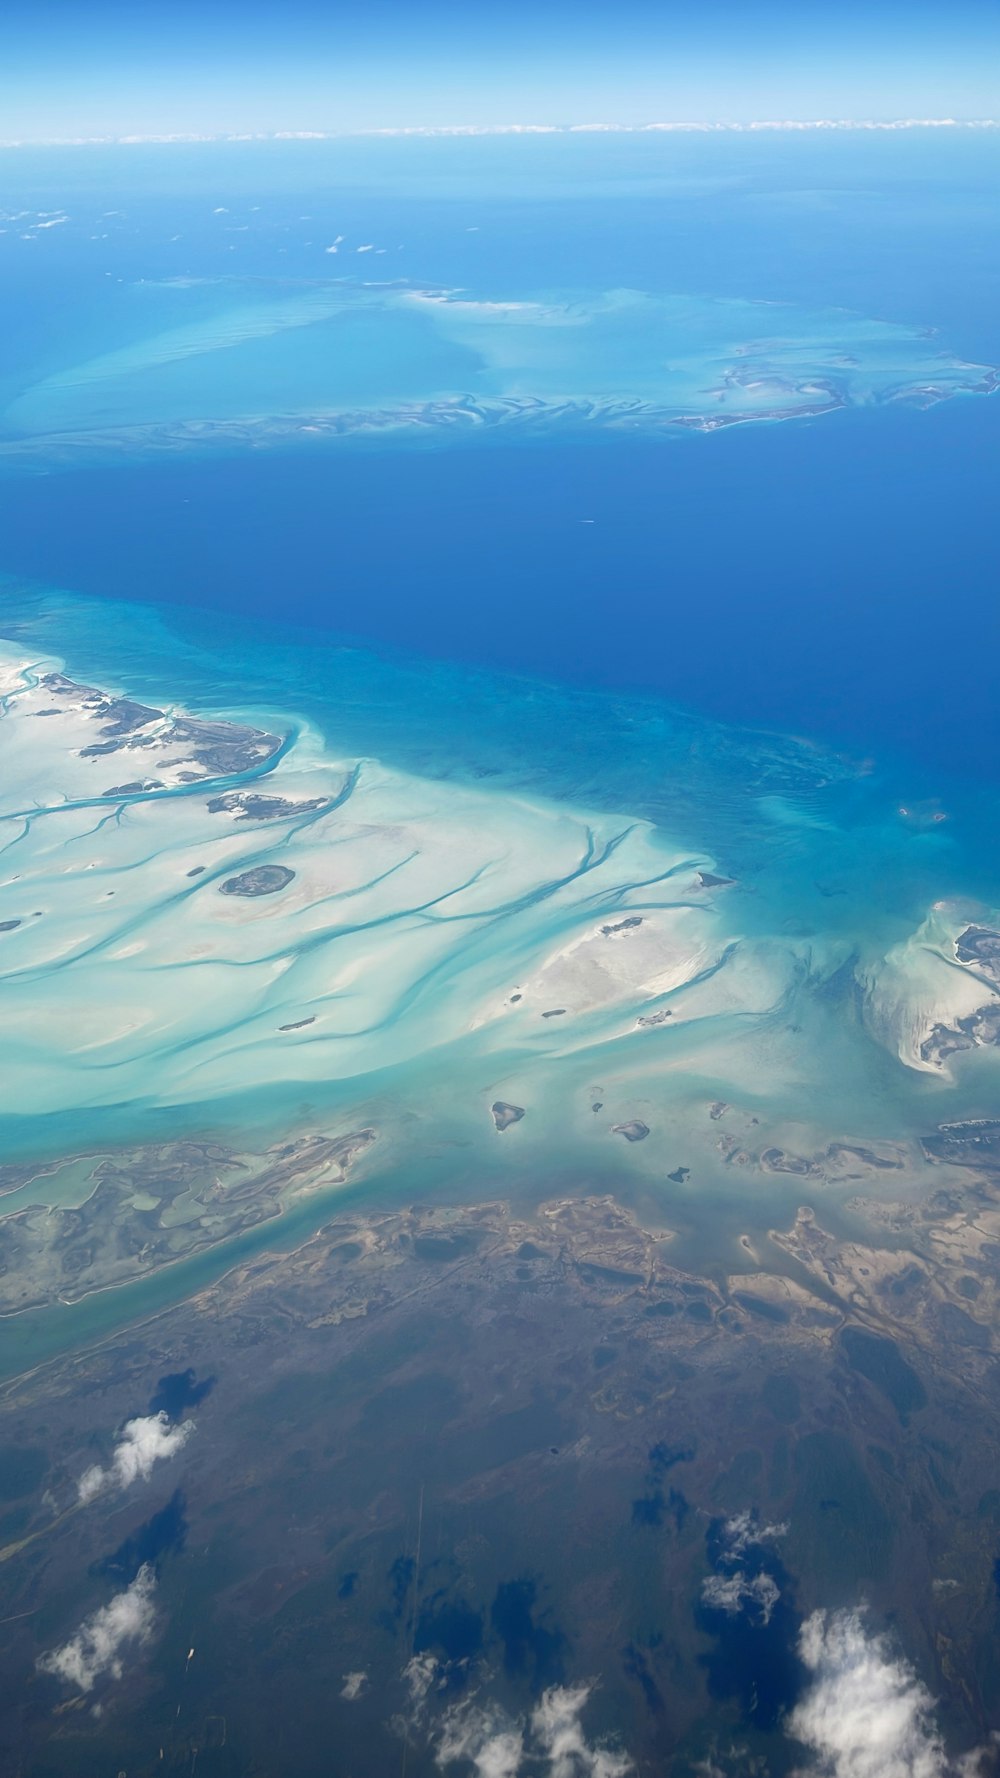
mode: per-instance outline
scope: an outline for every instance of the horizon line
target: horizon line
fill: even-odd
[[[1000,129],[1000,118],[959,119],[945,118],[854,119],[846,118],[704,121],[592,122],[539,124],[535,123],[373,126],[359,129],[198,132],[157,132],[114,135],[0,139],[0,149],[109,146],[186,145],[253,142],[314,141],[320,142],[396,138],[463,138],[522,135],[621,134],[731,134],[771,132],[893,132],[925,129],[967,131]]]

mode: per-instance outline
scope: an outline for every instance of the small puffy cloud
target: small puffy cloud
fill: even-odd
[[[432,1687],[439,1679],[438,1663],[431,1654],[413,1655],[403,1670],[403,1678],[409,1691],[412,1704],[417,1712],[423,1706]]]
[[[100,1465],[93,1465],[79,1478],[78,1489],[78,1499],[81,1504],[86,1504],[104,1490],[109,1483],[109,1476]]]
[[[443,1731],[435,1751],[437,1763],[441,1768],[457,1761],[469,1762],[478,1778],[517,1778],[524,1753],[524,1735],[522,1727],[512,1722],[495,1706],[480,1706],[473,1702],[451,1709],[444,1718]]]
[[[155,1617],[154,1599],[155,1577],[152,1565],[142,1567],[131,1585],[88,1618],[65,1644],[41,1657],[37,1664],[40,1671],[55,1676],[87,1694],[101,1677],[121,1678],[123,1670],[123,1652],[128,1645],[142,1646],[151,1635]]]
[[[362,1671],[354,1671],[343,1675],[344,1682],[340,1692],[341,1697],[348,1701],[354,1701],[361,1696],[368,1683],[368,1675]]]
[[[788,1528],[787,1522],[759,1525],[754,1513],[748,1509],[728,1519],[724,1525],[722,1535],[726,1559],[733,1561],[740,1560],[751,1547],[769,1543],[787,1534]]]
[[[585,1683],[574,1687],[552,1687],[544,1693],[531,1718],[531,1731],[540,1753],[545,1757],[550,1778],[622,1778],[633,1769],[631,1760],[623,1753],[606,1745],[588,1742],[581,1723],[582,1712],[593,1688]]]
[[[189,1420],[173,1426],[166,1411],[132,1419],[123,1428],[108,1469],[95,1464],[81,1476],[78,1485],[78,1497],[81,1504],[86,1504],[100,1493],[112,1488],[124,1489],[137,1479],[148,1481],[153,1468],[158,1461],[172,1457],[184,1446],[194,1429],[195,1422]]]
[[[868,1632],[862,1612],[844,1610],[831,1613],[815,1611],[802,1623],[798,1652],[811,1676],[809,1686],[787,1720],[787,1732],[811,1752],[811,1765],[800,1769],[799,1778],[941,1778],[973,1778],[981,1771],[982,1752],[969,1753],[956,1763],[948,1757],[934,1713],[934,1700],[908,1660],[894,1652],[886,1636]]]
[[[356,253],[361,254],[368,253],[374,250],[374,244],[372,243],[360,244],[356,249]]]
[[[702,1584],[702,1601],[709,1608],[736,1615],[749,1607],[761,1625],[768,1625],[772,1612],[780,1597],[780,1590],[771,1576],[762,1571],[752,1577],[741,1569],[731,1575],[710,1575]]]
[[[512,1719],[498,1705],[475,1696],[448,1709],[437,1725],[434,1752],[436,1764],[443,1769],[461,1761],[471,1766],[476,1778],[581,1778],[625,1778],[635,1770],[628,1756],[605,1742],[588,1740],[581,1717],[594,1688],[589,1682],[570,1687],[554,1686],[545,1691],[528,1719]],[[419,1719],[439,1670],[433,1659],[417,1657],[404,1670]]]
[[[708,1546],[717,1570],[702,1582],[701,1595],[704,1607],[734,1616],[746,1611],[758,1627],[766,1627],[781,1596],[777,1582],[767,1568],[768,1559],[764,1547],[787,1533],[787,1523],[760,1523],[753,1511],[745,1510],[713,1525]]]

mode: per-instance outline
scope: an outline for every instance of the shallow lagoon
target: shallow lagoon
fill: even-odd
[[[280,665],[266,643],[177,635],[169,613],[130,611],[117,671],[104,673],[102,690],[142,696],[150,721],[115,736],[115,704],[72,689],[115,644],[95,637],[93,606],[65,594],[13,598],[5,684],[4,917],[5,1077],[17,1083],[18,1110],[4,1118],[8,1160],[107,1153],[202,1131],[260,1153],[287,1132],[375,1130],[357,1179],[289,1186],[277,1206],[290,1225],[261,1232],[173,1200],[160,1213],[176,1268],[150,1278],[151,1308],[252,1246],[318,1225],[334,1196],[503,1193],[527,1204],[582,1177],[614,1189],[675,1231],[690,1264],[731,1268],[792,1217],[811,1178],[837,1228],[851,1228],[857,1171],[837,1158],[837,1143],[874,1147],[890,1167],[894,1197],[929,1190],[921,1139],[943,1122],[990,1115],[997,1070],[988,1030],[955,1023],[995,1004],[996,988],[976,958],[959,963],[955,944],[972,921],[993,921],[989,870],[964,811],[901,801],[892,777],[812,744],[722,726],[670,707],[414,664],[282,637]],[[77,1275],[60,1335],[41,1298],[14,1337],[43,1347],[142,1311],[142,1281],[127,1264],[104,1302],[100,1265]],[[229,733],[270,735],[257,764],[222,778],[172,737],[187,707],[203,722],[224,711]],[[88,1198],[76,1169],[14,1185],[7,1214]],[[313,688],[309,712],[242,701],[267,671]],[[48,1266],[63,1242],[62,1222],[43,1213],[19,1264]],[[39,646],[60,633],[67,642],[68,692]],[[277,867],[277,892],[245,896],[224,891]],[[161,1193],[138,1184],[129,1216],[150,1213]],[[489,1109],[499,1101],[525,1114],[500,1132]],[[470,686],[485,720],[468,726]],[[952,1054],[932,1033],[956,1029]]]
[[[925,329],[781,304],[616,289],[585,293],[472,292],[349,279],[287,281],[185,279],[135,285],[121,294],[123,333],[144,329],[134,343],[63,368],[24,388],[0,415],[0,465],[12,470],[155,452],[302,444],[358,434],[447,435],[465,442],[483,427],[578,430],[594,424],[635,433],[676,425],[710,430],[740,422],[800,418],[848,407],[898,403],[928,406],[959,395],[992,393],[997,377],[988,366],[965,363]]]

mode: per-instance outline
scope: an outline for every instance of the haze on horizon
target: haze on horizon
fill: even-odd
[[[237,13],[219,0],[152,0],[142,7],[106,0],[81,8],[67,0],[10,0],[0,24],[0,136],[31,142],[139,134],[316,131],[344,132],[425,127],[618,123],[746,123],[763,119],[982,119],[1000,116],[1000,13],[982,0],[958,0],[949,10],[918,0],[903,15],[851,1],[818,0],[812,5],[776,0],[748,8],[732,0],[671,0],[576,6],[557,0],[542,7],[517,0],[502,9],[470,9],[453,0],[432,0],[418,9],[399,0],[376,0],[363,10],[339,0],[324,6],[316,0],[252,0]]]

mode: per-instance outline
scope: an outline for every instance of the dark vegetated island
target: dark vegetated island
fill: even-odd
[[[522,1119],[525,1114],[524,1108],[502,1101],[495,1101],[491,1107],[491,1113],[496,1129],[501,1132]]]
[[[295,876],[294,870],[284,866],[258,866],[227,879],[220,886],[220,893],[230,896],[257,898],[278,893],[289,885]]]

